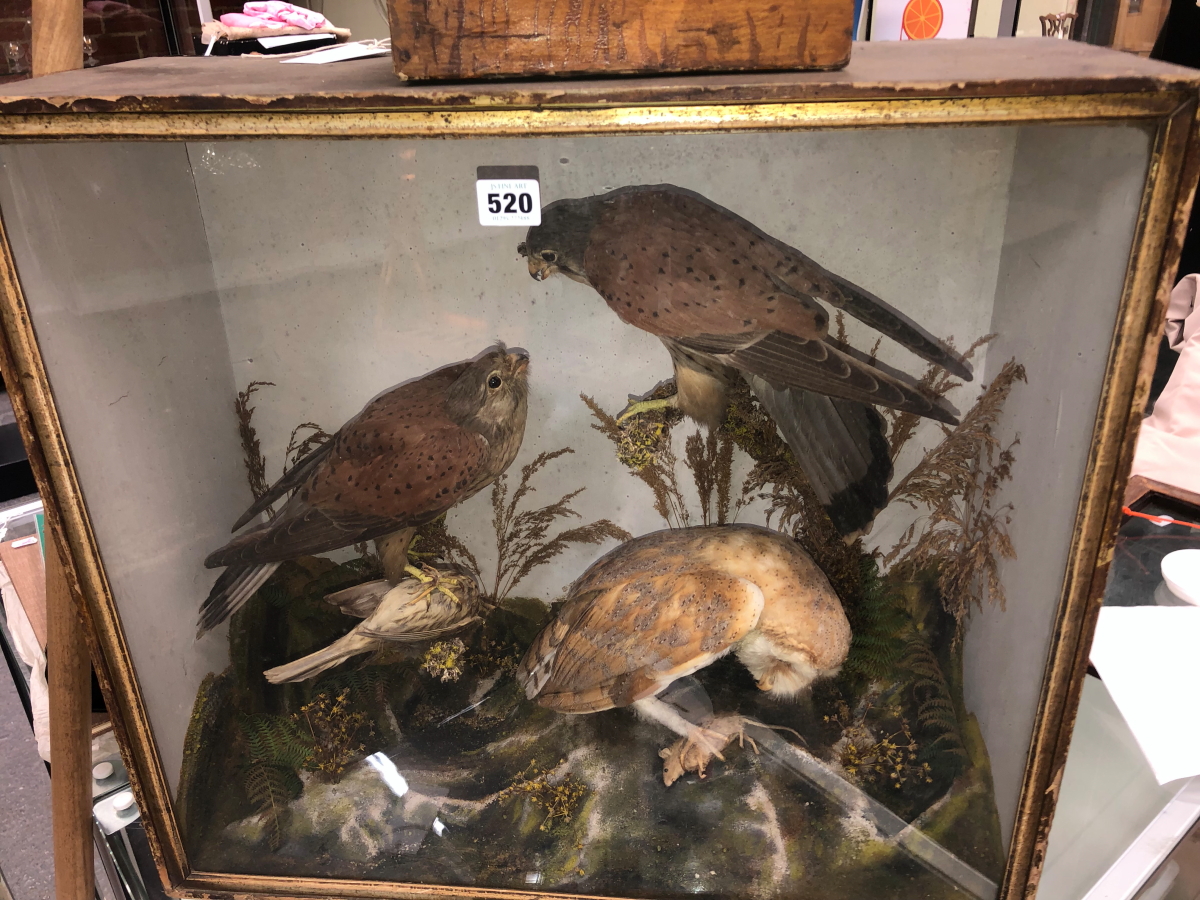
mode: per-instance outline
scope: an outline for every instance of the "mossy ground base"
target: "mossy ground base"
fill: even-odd
[[[270,686],[260,671],[328,643],[354,623],[320,601],[322,594],[364,576],[360,568],[307,559],[287,567],[232,623],[233,666],[202,686],[188,737],[179,801],[192,866],[203,870],[298,876],[354,878],[652,897],[713,893],[728,897],[933,898],[968,896],[874,833],[870,825],[770,757],[734,743],[703,780],[691,774],[666,788],[659,753],[675,736],[627,710],[564,717],[526,701],[509,672],[548,614],[540,601],[511,601],[463,638],[469,650],[460,679],[443,684],[420,670],[422,648],[349,662],[313,685]],[[364,746],[334,784],[298,768],[300,791],[272,822],[252,803],[243,784],[249,752],[242,724],[249,715],[287,717],[320,693],[342,692],[370,722],[357,738]],[[960,723],[967,760],[923,749],[933,776],[920,784],[863,784],[865,790],[988,877],[998,880],[1003,860],[987,755],[974,720],[963,712]],[[799,733],[779,732],[820,759],[836,761],[841,728],[826,719],[839,701],[852,708],[880,683],[828,682],[798,702],[778,702],[761,693],[736,659],[727,658],[698,673],[695,680],[718,714],[736,713]],[[567,778],[583,788],[564,809],[561,788]],[[946,679],[961,710],[961,676],[949,671]],[[903,700],[906,687],[901,676],[881,690]],[[962,666],[954,653],[942,653],[948,667]],[[456,717],[485,693],[483,704]]]

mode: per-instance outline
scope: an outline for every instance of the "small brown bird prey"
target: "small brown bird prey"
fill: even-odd
[[[248,509],[234,525],[235,532],[290,491],[291,496],[276,517],[244,533],[207,557],[206,567],[227,567],[200,608],[199,637],[242,606],[284,560],[330,551],[376,538],[389,582],[397,583],[407,569],[407,548],[415,528],[430,521],[493,482],[510,465],[520,448],[526,423],[528,355],[497,345],[470,361],[449,365],[379,395],[320,447],[301,460]]]
[[[664,530],[629,540],[597,561],[574,583],[552,621],[535,638],[516,673],[529,699],[561,713],[579,714],[629,706],[686,739],[675,751],[682,758],[718,756],[730,740],[727,730],[690,722],[657,696],[677,679],[692,674],[732,651],[749,670],[761,689],[781,698],[793,697],[818,678],[836,674],[848,654],[852,632],[838,597],[814,561],[790,538],[760,526],[728,525]]]
[[[909,377],[828,336],[829,315],[819,300],[849,314],[959,377],[971,380],[971,368],[961,357],[898,310],[701,195],[670,185],[624,187],[603,195],[557,201],[542,209],[542,223],[530,229],[518,252],[527,257],[530,274],[538,281],[558,272],[594,288],[622,320],[661,338],[674,363],[677,392],[673,398],[635,403],[624,416],[669,403],[708,427],[718,427],[726,417],[729,383],[741,374],[774,420],[834,522],[845,535],[864,529],[886,501],[891,464],[881,418],[871,405],[882,405],[956,425],[955,411],[945,402],[922,393]]]
[[[440,571],[436,579],[424,582],[415,578],[403,578],[394,586],[383,580],[370,582],[329,595],[325,599],[349,615],[364,617],[351,631],[328,646],[300,659],[264,672],[267,681],[276,684],[309,679],[357,655],[378,649],[388,644],[410,644],[433,640],[455,633],[479,620],[484,607],[477,581],[460,568]]]

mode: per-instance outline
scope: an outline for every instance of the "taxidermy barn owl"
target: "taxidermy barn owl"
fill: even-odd
[[[684,738],[675,751],[702,773],[707,759],[720,754],[732,738],[738,716],[694,724],[658,696],[676,680],[694,673],[732,651],[756,679],[759,689],[779,698],[793,698],[818,678],[835,675],[848,654],[852,634],[840,601],[824,574],[792,538],[752,525],[723,525],[664,530],[629,540],[594,563],[573,585],[555,615],[532,642],[516,673],[528,698],[545,707],[567,714],[582,714],[629,706]]]

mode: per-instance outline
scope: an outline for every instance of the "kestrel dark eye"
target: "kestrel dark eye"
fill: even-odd
[[[528,256],[528,250],[527,245],[524,241],[518,244],[517,252],[521,256]]]
[[[489,388],[494,389],[499,388],[502,382],[500,377],[496,375],[492,375],[488,380],[487,384]]]
[[[543,251],[540,255],[543,260],[551,263],[555,262],[557,258],[557,254],[553,251]]]

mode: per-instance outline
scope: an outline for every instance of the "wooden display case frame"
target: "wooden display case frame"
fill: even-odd
[[[842,71],[415,86],[396,81],[387,58],[320,66],[281,66],[277,62],[236,59],[150,59],[12,84],[0,96],[0,141],[211,140],[265,138],[455,138],[633,133],[773,131],[875,127],[898,128],[1047,123],[1141,123],[1153,129],[1153,145],[1095,426],[1000,897],[1009,900],[1031,897],[1036,889],[1123,500],[1122,493],[1150,383],[1159,333],[1200,168],[1196,118],[1200,74],[1063,40],[1008,39],[863,45]],[[552,895],[542,892],[231,874],[194,870],[189,863],[155,741],[8,243],[0,234],[0,362],[56,540],[77,594],[83,597],[90,646],[164,884],[193,897],[475,897],[495,900]]]

